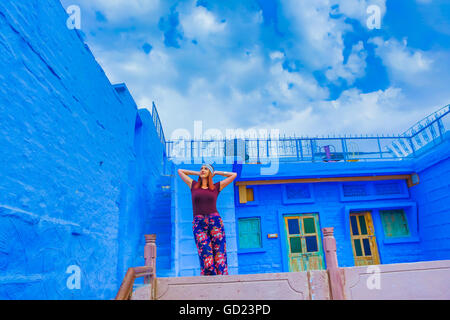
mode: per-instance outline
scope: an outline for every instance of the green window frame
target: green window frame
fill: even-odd
[[[408,224],[407,217],[403,209],[396,209],[394,210],[380,210],[380,214],[382,222],[384,233],[386,238],[391,238],[406,237],[410,236],[410,232]]]
[[[261,218],[238,218],[239,242],[239,249],[249,249],[262,248],[261,227]]]

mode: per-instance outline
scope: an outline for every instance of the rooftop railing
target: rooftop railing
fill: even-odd
[[[442,142],[449,137],[450,117],[450,105],[447,105],[419,122],[401,135],[381,136],[368,135],[362,136],[292,137],[268,137],[263,139],[254,137],[235,137],[231,139],[179,139],[166,142],[166,153],[169,159],[175,159],[181,162],[187,163],[206,158],[223,159],[223,163],[229,163],[229,158],[240,157],[243,163],[264,163],[269,160],[276,158],[280,161],[286,162],[290,161],[295,162],[301,161],[310,162],[323,161],[327,162],[348,161],[368,161],[401,160],[414,157],[431,147]]]
[[[163,145],[166,145],[166,142],[163,130],[159,116],[155,105],[153,101],[152,106],[152,116],[153,122],[155,126],[157,134],[160,140]]]

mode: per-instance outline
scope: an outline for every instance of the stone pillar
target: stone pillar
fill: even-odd
[[[155,234],[151,234],[149,235],[145,235],[145,239],[146,243],[144,248],[144,252],[145,266],[152,266],[153,268],[153,278],[156,278],[156,236]],[[148,284],[149,282],[150,284],[150,277],[146,276],[144,279],[144,283]]]
[[[329,277],[331,291],[331,295],[333,300],[345,300],[344,293],[343,282],[340,267],[339,269],[338,264],[336,250],[336,241],[334,237],[334,230],[333,226],[328,228],[323,228],[322,230],[324,238],[324,245],[325,257],[327,266],[327,270]]]

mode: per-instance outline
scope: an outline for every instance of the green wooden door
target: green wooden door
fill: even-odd
[[[317,270],[324,270],[324,260],[319,223],[317,214],[302,214],[300,215],[285,216],[284,218],[287,244],[286,245],[288,251],[289,271],[296,272],[296,271]]]

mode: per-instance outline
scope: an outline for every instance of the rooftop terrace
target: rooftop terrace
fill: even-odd
[[[403,133],[399,135],[370,135],[350,136],[295,137],[277,136],[257,137],[249,132],[238,132],[230,137],[217,137],[209,139],[189,139],[184,137],[166,142],[161,129],[162,140],[166,145],[166,153],[169,159],[187,163],[195,163],[197,159],[223,159],[223,163],[227,163],[236,156],[244,163],[266,163],[276,159],[282,162],[340,162],[402,160],[414,158],[422,154],[427,150],[449,138],[450,134],[450,105],[446,105],[432,114],[419,121]]]

